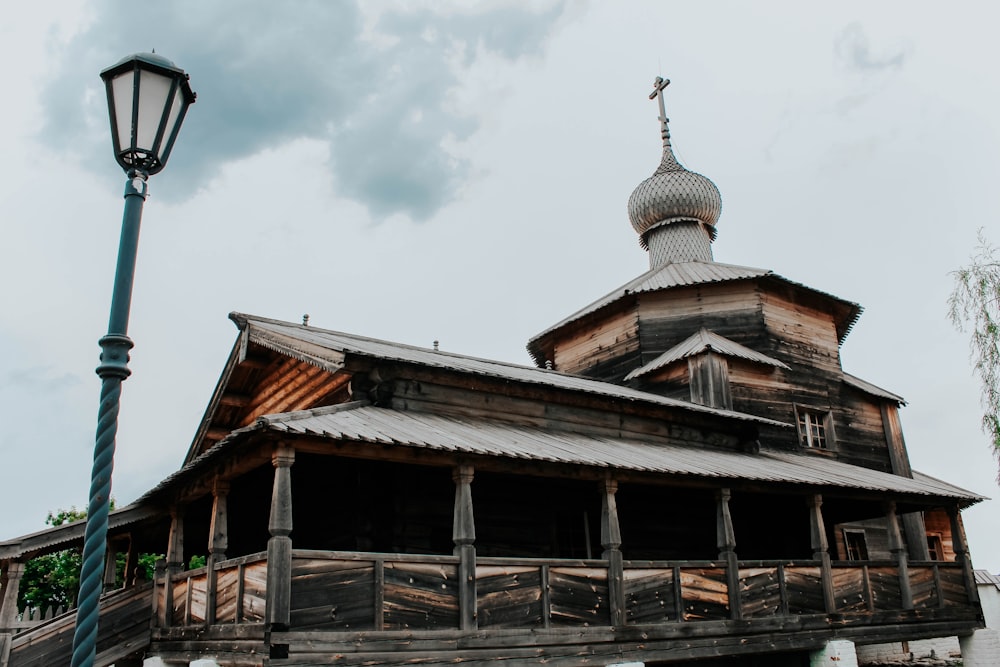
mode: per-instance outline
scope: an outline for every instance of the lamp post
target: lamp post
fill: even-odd
[[[100,339],[100,364],[96,371],[102,382],[99,410],[72,658],[71,667],[91,667],[95,659],[100,596],[103,583],[103,562],[105,557],[112,470],[122,381],[129,377],[128,354],[134,343],[127,336],[128,322],[142,208],[147,194],[146,182],[149,175],[157,173],[165,166],[188,107],[195,101],[186,73],[158,54],[142,53],[129,56],[100,73],[106,86],[115,158],[127,174],[123,220],[107,335]]]

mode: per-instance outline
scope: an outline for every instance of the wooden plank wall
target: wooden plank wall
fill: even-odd
[[[722,620],[730,617],[730,612],[726,571],[724,567],[715,567],[693,568],[680,568],[681,599],[683,606],[683,617],[685,621],[698,620]]]
[[[607,568],[553,567],[549,570],[550,604],[552,624],[560,626],[591,626],[610,625],[610,612],[608,602]]]
[[[547,627],[549,623],[548,596],[542,593],[548,589],[549,574],[547,566],[514,566],[476,565],[476,575],[478,624],[480,628],[522,628]]]
[[[376,628],[375,579],[376,562],[294,558],[292,566],[291,595],[291,628],[305,630],[367,630]]]
[[[673,568],[629,568],[624,571],[624,588],[626,607],[626,622],[632,624],[664,623],[679,620],[678,604],[680,599],[680,592],[675,583],[677,576]]]
[[[577,333],[556,342],[554,349],[554,369],[564,372],[581,374],[602,379],[619,380],[632,370],[640,365],[640,345],[638,329],[639,321],[635,310],[631,309],[624,312],[616,312],[602,321],[580,328]]]

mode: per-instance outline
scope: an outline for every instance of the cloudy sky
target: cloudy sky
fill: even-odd
[[[42,528],[47,510],[86,504],[99,388],[96,340],[105,332],[121,216],[123,177],[111,154],[100,70],[130,53],[154,49],[188,71],[197,96],[167,169],[152,179],[144,216],[130,332],[136,344],[123,400],[113,489],[120,505],[129,502],[180,465],[237,332],[226,316],[232,309],[297,322],[308,312],[313,325],[463,353],[527,363],[526,339],[648,268],[624,210],[630,191],[658,165],[659,141],[655,105],[646,98],[656,74],[672,79],[666,103],[678,158],[718,183],[724,203],[714,255],[718,261],[760,266],[867,307],[843,349],[844,369],[908,398],[903,424],[914,468],[996,498],[996,464],[979,429],[978,386],[969,368],[967,341],[945,319],[951,275],[973,253],[978,229],[1000,242],[999,157],[997,8],[908,2],[862,3],[523,2],[445,3],[254,2],[86,3],[55,0],[0,9],[0,58],[8,63],[0,122],[0,424],[0,540]],[[996,500],[965,512],[975,565],[1000,572]]]

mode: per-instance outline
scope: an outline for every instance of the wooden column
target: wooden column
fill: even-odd
[[[268,564],[265,619],[269,630],[287,630],[290,623],[290,608],[292,548],[291,532],[293,527],[292,504],[291,467],[294,463],[295,451],[291,446],[281,444],[276,447],[272,457],[272,463],[275,469],[268,529],[271,536],[268,542],[267,553]],[[272,657],[281,657],[281,647],[272,647]]]
[[[829,552],[829,546],[822,511],[822,494],[814,494],[808,498],[810,514],[810,524],[811,546],[813,553],[813,559],[821,562],[821,575],[825,608],[828,613],[836,612],[836,602],[833,589],[833,583],[831,559]]]
[[[980,599],[975,581],[974,572],[968,548],[963,524],[958,506],[953,504],[948,510],[951,526],[953,550],[955,554],[956,562],[962,563],[964,580],[969,601],[975,604],[979,603]]]
[[[171,522],[166,559],[166,568],[164,582],[164,607],[162,611],[161,622],[162,627],[170,627],[172,623],[174,600],[174,577],[183,570],[184,560],[184,541],[183,536],[184,530],[183,511],[178,508],[170,510]]]
[[[4,580],[3,595],[0,599],[0,629],[11,628],[18,612],[17,603],[21,579],[24,573],[25,562],[10,560],[7,565]]]
[[[895,501],[888,501],[886,505],[886,517],[888,530],[889,548],[897,564],[902,605],[903,609],[913,609],[913,597],[908,572],[908,559],[906,547],[901,534]]]
[[[228,544],[227,500],[229,489],[229,483],[220,479],[216,478],[213,485],[213,506],[210,524],[209,547],[209,555],[207,561],[206,611],[206,625],[213,625],[216,619],[217,581],[216,564],[226,559],[226,552]]]
[[[742,613],[739,586],[739,573],[738,558],[736,552],[736,539],[730,510],[731,490],[727,488],[722,488],[716,492],[717,518],[717,547],[719,551],[719,559],[725,561],[730,612],[731,618],[737,620],[742,619]]]
[[[166,597],[165,593],[166,589],[165,581],[166,563],[165,559],[157,559],[154,564],[153,583],[152,612],[151,627],[165,627],[165,603]],[[162,584],[164,592],[162,599],[158,589]]]
[[[103,585],[103,592],[107,593],[116,589],[117,557],[120,550],[118,539],[112,539],[107,542],[105,561],[105,567]]]
[[[453,480],[455,484],[455,495],[453,519],[453,532],[454,552],[459,558],[459,610],[461,630],[475,630],[477,626],[476,557],[475,542],[476,538],[471,486],[474,476],[474,468],[469,465],[458,465],[453,471]]]
[[[611,625],[617,627],[625,625],[625,607],[623,561],[622,554],[620,549],[622,541],[616,501],[617,481],[608,477],[601,482],[601,532],[602,558],[608,561],[608,581]]]
[[[138,569],[136,546],[131,534],[128,535],[128,545],[123,576],[123,587],[127,588],[133,586],[142,581],[145,577],[137,581],[138,575],[137,569]]]

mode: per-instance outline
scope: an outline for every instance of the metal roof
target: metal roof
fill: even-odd
[[[19,557],[26,553],[41,551],[50,551],[56,548],[66,548],[74,541],[82,543],[85,534],[86,520],[80,520],[22,536],[12,540],[0,541],[0,560]],[[145,507],[134,504],[111,511],[108,516],[108,529],[113,530],[141,521],[162,515],[162,511],[153,507]]]
[[[531,338],[528,344],[529,351],[533,350],[538,340],[554,331],[601,309],[628,295],[668,289],[678,287],[768,277],[793,286],[803,288],[844,305],[852,312],[842,329],[841,343],[863,310],[860,305],[785,278],[770,270],[715,262],[692,261],[680,263],[673,263],[648,271]]]
[[[232,312],[230,316],[240,327],[248,330],[250,340],[272,350],[291,355],[329,370],[342,365],[345,353],[393,361],[400,361],[465,373],[586,393],[627,401],[655,404],[737,420],[786,427],[791,425],[743,413],[707,407],[592,379],[534,367],[484,359],[359,336]]]
[[[844,373],[844,382],[849,385],[866,393],[893,401],[902,405],[906,404],[905,399],[900,396],[886,390],[850,374]]]
[[[693,335],[662,354],[652,361],[626,375],[625,381],[645,375],[680,360],[708,351],[713,351],[726,356],[733,357],[785,369],[790,369],[787,365],[780,361],[755,351],[709,330],[702,328]]]
[[[975,581],[977,585],[992,585],[998,590],[1000,590],[1000,575],[995,575],[986,570],[974,569],[974,575]]]
[[[406,446],[463,454],[520,459],[673,475],[840,488],[951,499],[967,503],[979,502],[983,497],[918,472],[913,479],[842,463],[827,457],[772,450],[762,450],[756,453],[700,448],[644,441],[637,436],[613,437],[535,427],[479,418],[450,416],[382,408],[359,402],[259,418],[256,428],[284,433],[367,443],[377,447]]]

